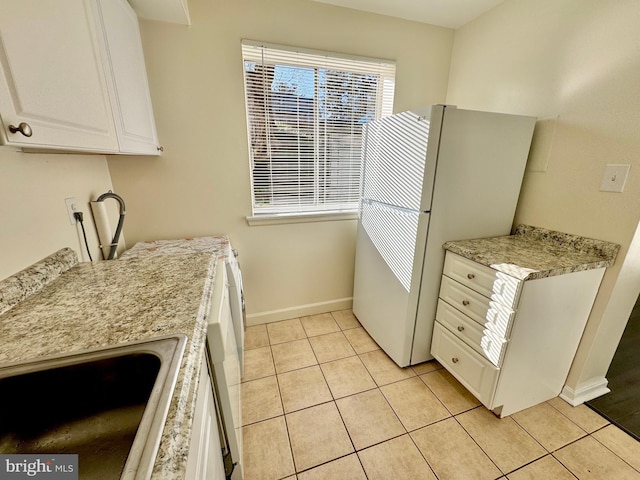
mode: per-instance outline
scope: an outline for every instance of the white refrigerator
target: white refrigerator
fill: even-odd
[[[464,110],[453,106],[437,105],[421,111],[407,111],[367,123],[364,128],[362,153],[363,157],[361,195],[358,224],[353,302],[353,312],[368,333],[400,367],[431,360],[430,347],[444,258],[443,244],[447,241],[505,235],[510,233],[535,124],[535,117]]]

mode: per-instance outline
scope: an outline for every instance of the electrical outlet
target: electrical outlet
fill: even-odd
[[[75,197],[68,197],[70,198],[65,198],[65,202],[71,225],[75,225],[77,221],[76,220],[74,216],[74,212],[79,211],[76,204]]]

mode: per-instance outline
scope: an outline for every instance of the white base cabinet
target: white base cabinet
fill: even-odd
[[[212,295],[207,330],[207,350],[198,392],[197,406],[198,410],[194,424],[188,461],[188,479],[209,479],[226,478],[225,473],[233,480],[243,480],[243,471],[241,391],[240,363],[230,306],[227,276],[224,260],[218,260],[216,270],[215,284]],[[205,432],[206,429],[212,429],[212,433]],[[207,469],[213,469],[209,474]]]
[[[197,400],[189,449],[186,478],[188,480],[225,480],[225,476],[220,438],[216,414],[216,409],[211,379],[206,360],[202,364],[197,396]]]
[[[136,15],[125,0],[60,0],[56,1],[28,0],[0,0],[0,143],[25,149],[99,153],[159,154],[157,140]]]
[[[455,377],[488,408],[503,417],[553,398],[561,392],[600,284],[605,268],[599,268],[532,280],[522,281],[447,251],[431,350],[432,355]]]

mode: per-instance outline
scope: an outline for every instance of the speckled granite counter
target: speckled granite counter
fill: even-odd
[[[530,280],[609,266],[614,262],[620,247],[616,244],[526,225],[518,225],[514,235],[468,240],[446,242],[443,247],[447,250],[521,280]]]
[[[8,310],[29,296],[35,293],[67,270],[78,264],[78,258],[76,252],[69,248],[64,248],[35,264],[8,278],[0,283],[0,314]]]
[[[224,235],[214,235],[216,236],[197,237],[193,237],[171,240],[163,240],[140,242],[136,243],[132,248],[123,253],[121,259],[134,258],[142,258],[169,255],[181,255],[204,252],[215,255],[221,259],[227,259],[231,254],[231,246],[228,236]]]
[[[205,251],[186,255],[175,255],[78,264],[61,273],[70,266],[68,252],[59,252],[30,268],[36,272],[48,271],[54,273],[42,276],[40,283],[50,281],[40,290],[24,299],[0,316],[0,366],[42,357],[64,354],[178,333],[187,335],[188,341],[162,437],[152,478],[166,480],[184,478],[199,375],[204,353],[207,319],[210,306],[217,255]],[[12,277],[0,283],[0,298],[12,296],[6,292],[14,292],[21,281],[28,287],[40,282],[25,280],[26,276],[18,275],[19,281]],[[52,267],[56,260],[66,262],[66,266]]]

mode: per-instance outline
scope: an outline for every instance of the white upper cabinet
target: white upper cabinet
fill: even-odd
[[[100,19],[104,31],[106,53],[103,57],[105,70],[112,75],[108,82],[110,96],[113,108],[120,153],[146,154],[158,155],[158,142],[148,84],[137,18],[136,14],[125,0],[98,0]]]
[[[3,143],[15,146],[118,152],[118,146],[99,45],[91,3],[84,0],[49,1],[35,0],[0,0],[0,86],[0,109]],[[10,131],[23,124],[25,132]]]
[[[138,28],[137,19],[125,0],[20,0],[0,0],[0,143],[26,149],[72,151],[102,153],[157,154],[157,140]]]

